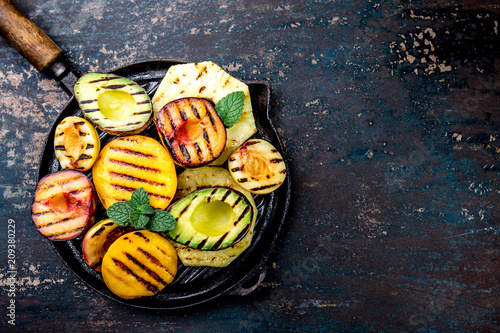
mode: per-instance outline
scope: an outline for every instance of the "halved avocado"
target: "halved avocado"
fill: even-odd
[[[226,248],[240,241],[246,235],[249,230],[255,213],[253,207],[248,200],[245,195],[233,189],[224,187],[213,187],[196,191],[192,193],[172,206],[169,211],[177,221],[176,227],[168,232],[168,236],[174,241],[199,250],[217,250]]]
[[[90,120],[93,124],[101,130],[107,133],[120,136],[140,133],[143,130],[149,125],[152,120],[152,106],[150,98],[141,86],[129,79],[112,74],[96,73],[90,73],[81,77],[74,86],[75,97],[86,118]]]

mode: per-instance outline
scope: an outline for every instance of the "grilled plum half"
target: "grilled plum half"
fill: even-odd
[[[97,202],[97,196],[90,180],[83,174],[79,172],[70,170],[63,170],[46,176],[41,179],[36,188],[32,208],[32,219],[39,232],[44,236],[52,240],[67,240],[80,236],[93,224],[94,220],[92,217],[95,211]]]
[[[126,299],[131,299],[146,296],[151,296],[159,292],[172,282],[177,272],[177,255],[175,249],[167,239],[154,232],[146,230],[138,230],[123,235],[112,244],[104,256],[102,266],[102,275],[105,283],[110,290],[119,297]]]
[[[171,152],[176,163],[186,167],[198,167],[209,163],[215,160],[224,150],[226,142],[226,129],[222,121],[218,115],[212,103],[206,99],[189,97],[175,100],[165,105],[159,112],[156,118],[156,127],[163,143]]]
[[[133,231],[135,229],[130,226],[121,226],[115,223],[110,219],[106,219],[97,223],[90,228],[83,239],[82,244],[82,249],[83,257],[88,266],[93,268],[97,271],[102,270],[100,265],[105,254],[113,242],[125,233]]]

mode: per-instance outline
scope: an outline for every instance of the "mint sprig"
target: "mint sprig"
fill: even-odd
[[[148,193],[141,187],[133,192],[131,199],[128,201],[117,202],[113,204],[108,208],[107,213],[108,217],[115,223],[122,226],[132,226],[138,229],[146,229],[159,232],[162,231],[167,231],[175,227],[176,221],[174,217],[170,213],[160,209],[153,209],[150,205],[150,201]]]
[[[226,128],[229,128],[235,124],[240,118],[242,114],[244,106],[245,95],[243,91],[235,91],[223,97],[215,106],[215,110],[223,122]]]

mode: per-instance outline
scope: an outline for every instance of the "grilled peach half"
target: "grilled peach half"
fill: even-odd
[[[163,289],[172,282],[177,272],[177,262],[178,258],[174,247],[167,239],[154,232],[146,230],[138,230],[123,235],[112,244],[104,256],[102,267],[102,275],[105,283],[112,292],[121,298],[128,299],[154,295]]]
[[[125,233],[133,231],[135,229],[130,226],[121,226],[115,223],[110,219],[104,219],[91,227],[84,236],[82,243],[82,249],[83,257],[87,265],[93,268],[97,271],[101,269],[100,265],[105,254],[113,242]]]
[[[168,148],[177,164],[187,167],[198,167],[209,163],[217,159],[224,150],[226,142],[226,129],[223,123],[211,102],[202,98],[188,97],[175,100],[165,105],[159,112],[156,118],[156,127],[164,146]]]
[[[130,200],[133,192],[142,186],[149,194],[151,206],[158,209],[165,209],[171,201],[175,193],[177,184],[177,178],[174,161],[168,151],[157,141],[149,137],[137,135],[116,138],[105,146],[101,151],[92,169],[93,180],[99,197],[106,210],[114,203],[120,201]]]
[[[32,219],[39,232],[44,236],[55,241],[72,239],[81,235],[93,224],[94,219],[92,218],[96,208],[97,198],[94,187],[89,179],[83,174],[79,172],[70,170],[63,170],[43,177],[39,182],[36,188],[34,196],[34,201],[32,205]]]

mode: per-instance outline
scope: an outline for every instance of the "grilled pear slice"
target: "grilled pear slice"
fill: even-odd
[[[176,194],[176,198],[183,197],[196,190],[210,186],[221,186],[233,188],[246,196],[255,211],[252,222],[248,231],[244,238],[240,241],[224,249],[218,250],[200,250],[189,247],[176,242],[172,242],[183,265],[188,266],[198,266],[225,267],[232,262],[249,247],[252,241],[255,224],[257,217],[257,208],[250,192],[246,191],[237,184],[230,175],[229,171],[221,167],[205,166],[198,168],[184,170],[178,177],[178,186]]]
[[[152,105],[149,97],[142,87],[130,79],[112,74],[96,73],[89,73],[79,78],[74,87],[75,97],[86,118],[90,120],[96,127],[105,132],[114,135],[120,136],[138,134],[148,126],[152,119]]]
[[[247,85],[239,80],[233,77],[216,64],[210,61],[182,64],[170,67],[158,88],[152,99],[153,109],[155,117],[158,113],[165,105],[174,100],[185,97],[194,97],[205,98],[216,104],[225,96],[235,91],[242,91],[245,95],[243,112],[238,122],[229,128],[227,128],[227,134],[226,143],[223,153],[211,164],[216,165],[222,165],[227,159],[233,150],[241,145],[257,131],[253,114],[249,90]]]
[[[286,177],[286,165],[281,154],[270,142],[260,139],[251,139],[233,152],[228,161],[228,167],[232,177],[242,187],[254,194],[267,194],[279,188],[283,183]]]
[[[149,137],[136,135],[117,138],[107,144],[102,150],[93,166],[92,173],[97,193],[105,209],[109,208],[115,202],[129,200],[136,189],[143,187],[149,195],[152,208],[166,209],[175,194],[177,183],[177,178],[174,161],[168,151],[157,141]]]
[[[97,131],[90,122],[83,118],[71,116],[63,119],[56,127],[54,141],[54,147],[55,155],[59,162],[62,169],[69,169],[81,171],[86,171],[90,169],[97,158],[100,150],[100,140]]]
[[[177,272],[177,262],[178,258],[175,249],[167,239],[156,233],[146,230],[138,230],[123,235],[112,244],[104,256],[102,264],[102,274],[105,284],[113,293],[122,298],[129,299],[154,295],[162,290],[172,282]]]

